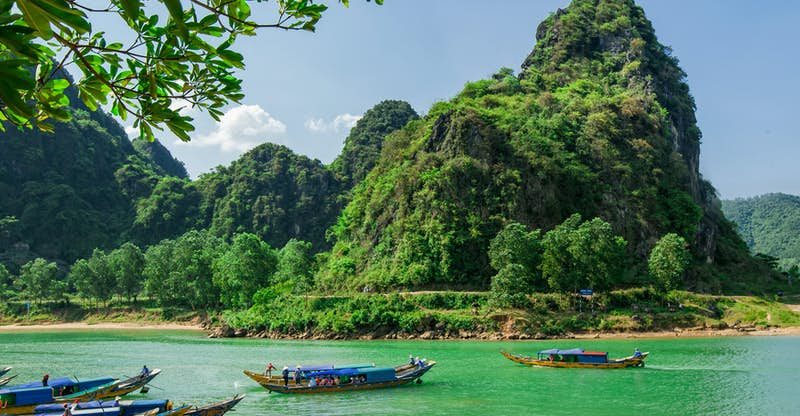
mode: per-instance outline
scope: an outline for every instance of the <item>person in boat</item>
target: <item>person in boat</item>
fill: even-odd
[[[146,365],[144,365],[141,371],[140,375],[143,377],[147,377],[150,373],[150,371]]]
[[[42,379],[42,385],[43,387],[48,386],[49,376],[50,378],[49,374],[45,374]]]
[[[114,407],[119,407],[120,403],[120,396],[116,396],[114,400]]]
[[[313,377],[309,379],[309,383],[308,386],[311,387],[317,387],[318,383],[316,378]]]
[[[64,411],[62,414],[62,416],[72,416],[72,414],[69,405],[65,403],[63,406],[64,410]]]
[[[410,354],[409,357],[409,364],[412,365],[416,365],[416,362],[413,356],[413,355]]]
[[[294,373],[294,380],[296,385],[298,385],[301,383],[302,379],[302,372],[300,371],[301,367],[302,366],[298,365]]]
[[[642,357],[642,354],[639,348],[637,347],[636,347],[634,352],[633,355],[634,358],[638,358]]]
[[[269,362],[265,368],[265,373],[264,371],[265,376],[270,377],[271,377],[272,370],[276,369],[276,367],[272,364],[274,363]]]
[[[288,366],[285,366],[282,371],[282,375],[284,382],[284,386],[287,387],[288,387],[289,375],[289,370]]]

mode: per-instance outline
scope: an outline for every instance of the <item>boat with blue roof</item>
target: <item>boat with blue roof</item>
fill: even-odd
[[[281,375],[262,374],[245,370],[243,373],[271,392],[294,394],[305,394],[328,393],[396,387],[414,382],[421,383],[421,377],[429,371],[436,363],[435,361],[411,359],[409,363],[395,367],[377,367],[373,364],[359,364],[338,366],[334,365],[298,366],[291,370],[285,366]]]
[[[530,366],[567,368],[615,369],[633,367],[644,367],[648,352],[640,352],[637,348],[633,355],[627,357],[616,359],[608,359],[608,352],[592,351],[587,351],[581,348],[575,348],[571,349],[551,349],[539,351],[535,357],[528,356],[509,353],[501,350],[501,354],[508,359],[514,362]]]

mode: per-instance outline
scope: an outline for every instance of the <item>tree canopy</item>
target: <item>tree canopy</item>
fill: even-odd
[[[180,107],[190,106],[200,108],[217,120],[222,115],[221,108],[244,97],[236,70],[244,68],[244,57],[233,48],[238,37],[254,35],[261,28],[313,31],[328,6],[305,0],[276,0],[275,19],[269,22],[257,22],[252,17],[251,2],[244,0],[159,0],[155,6],[139,0],[112,0],[101,6],[93,2],[80,0],[0,0],[0,122],[52,131],[51,120],[68,121],[70,98],[63,93],[71,82],[57,75],[65,65],[75,65],[83,75],[76,83],[81,101],[92,110],[110,103],[112,113],[124,119],[131,118],[142,139],[153,140],[155,130],[168,129],[183,140],[189,140],[189,133],[194,130],[191,117],[180,113]],[[110,34],[94,30],[92,23],[98,14],[114,15],[118,18],[116,28],[127,31],[132,41],[126,45]],[[346,7],[350,0],[340,0]]]

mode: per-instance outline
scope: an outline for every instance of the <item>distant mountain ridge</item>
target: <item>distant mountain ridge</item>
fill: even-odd
[[[777,193],[772,193],[759,196],[722,201],[722,209],[728,219],[736,223],[739,233],[753,253],[763,253],[780,259],[783,266],[787,266],[800,263],[800,196]]]

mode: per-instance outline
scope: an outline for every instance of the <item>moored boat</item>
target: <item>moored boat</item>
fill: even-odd
[[[566,350],[556,349],[543,350],[538,352],[536,357],[526,356],[501,351],[502,355],[511,361],[530,366],[535,366],[565,368],[582,368],[605,369],[612,369],[632,367],[644,367],[644,362],[649,354],[648,352],[638,353],[631,356],[618,359],[609,359],[607,352],[586,351],[580,348],[575,348]]]
[[[295,381],[295,377],[291,376],[288,383],[284,382],[283,378],[274,376],[270,377],[257,373],[245,370],[243,373],[271,392],[294,394],[306,394],[329,393],[358,390],[368,390],[401,386],[415,381],[421,383],[421,377],[431,369],[436,363],[435,361],[426,361],[422,360],[416,363],[384,368],[376,367],[336,368],[307,371],[300,367],[290,371],[293,375],[299,371],[299,381]]]
[[[9,382],[17,377],[17,375],[11,375],[13,376],[3,377],[5,378],[0,378],[0,386],[4,386],[8,384]]]
[[[21,415],[34,414],[36,407],[41,404],[78,402],[95,400],[105,394],[116,386],[118,382],[114,380],[105,384],[93,385],[90,387],[79,387],[84,389],[68,394],[56,394],[55,388],[51,386],[43,386],[31,387],[17,386],[0,389],[0,415]]]
[[[35,412],[37,416],[61,416],[64,412],[64,406],[70,406],[72,415],[76,416],[101,414],[105,416],[133,416],[152,411],[156,411],[156,413],[165,412],[173,408],[172,403],[168,400],[114,400],[110,401],[99,401],[83,402],[71,404],[65,403],[58,403],[42,405],[36,407]]]
[[[121,396],[128,394],[141,389],[141,393],[146,393],[145,386],[161,373],[161,369],[156,368],[145,373],[143,372],[133,377],[120,381],[116,387],[108,392],[103,398]]]
[[[234,408],[245,396],[244,394],[238,394],[232,398],[200,407],[191,407],[185,414],[185,416],[221,416]]]

